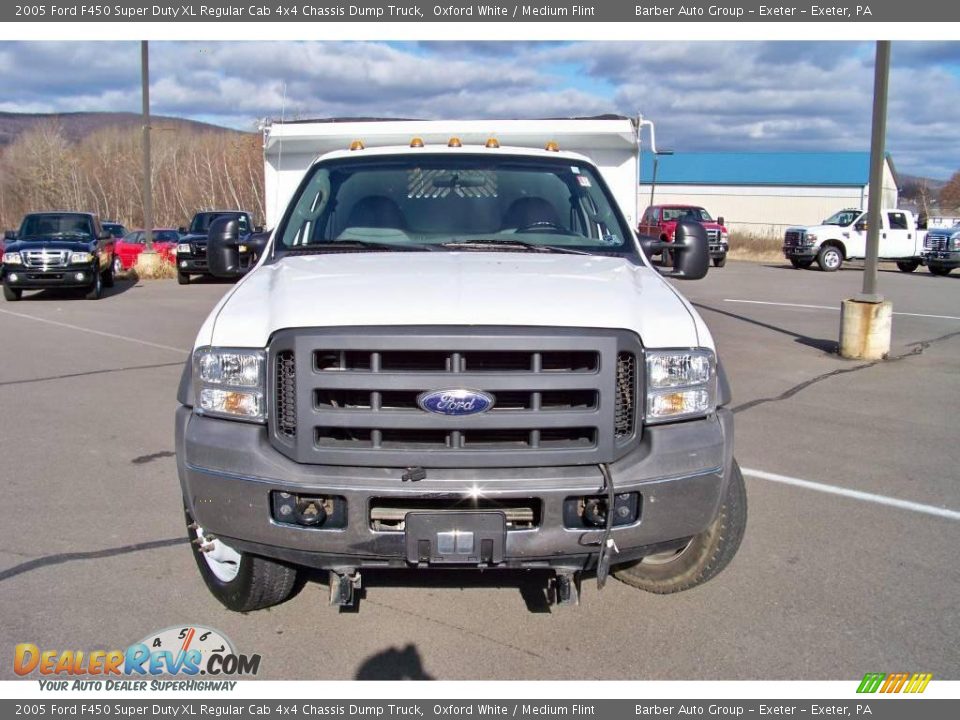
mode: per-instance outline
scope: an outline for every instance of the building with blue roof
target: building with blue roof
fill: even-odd
[[[869,186],[870,152],[682,152],[654,157],[652,153],[643,152],[640,159],[639,206],[644,208],[651,204],[689,204],[703,206],[715,217],[722,216],[731,231],[763,236],[780,236],[788,226],[816,224],[841,208],[866,208]],[[885,207],[897,207],[898,183],[892,159],[887,154],[884,170],[883,195]]]

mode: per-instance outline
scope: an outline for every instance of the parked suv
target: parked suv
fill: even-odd
[[[232,276],[239,277],[246,273],[256,264],[267,238],[263,233],[263,228],[254,226],[251,217],[247,212],[235,210],[201,211],[195,214],[189,226],[178,228],[182,236],[177,246],[176,257],[179,284],[189,284],[193,274],[209,275],[207,260],[207,234],[212,223],[217,219],[226,217],[237,221],[243,246],[239,263]]]
[[[104,287],[112,287],[114,283],[114,263],[115,241],[111,233],[104,229],[96,215],[90,213],[68,212],[30,213],[24,217],[18,231],[7,231],[5,235],[7,242],[3,255],[2,277],[4,298],[9,301],[19,300],[24,290],[55,288],[84,288],[87,299],[100,299]]]
[[[646,258],[664,244],[636,236],[614,197],[635,198],[635,174],[621,172],[638,154],[629,120],[545,122],[546,149],[507,146],[512,137],[530,143],[531,121],[483,121],[497,136],[468,145],[457,137],[438,143],[425,132],[401,147],[392,143],[409,124],[371,123],[385,144],[325,153],[309,169],[277,167],[300,181],[259,264],[224,297],[202,326],[180,383],[175,446],[191,545],[205,585],[226,607],[243,612],[280,602],[292,592],[300,565],[329,570],[331,603],[348,606],[366,568],[536,569],[553,571],[552,596],[557,603],[576,603],[581,572],[595,573],[601,587],[610,570],[624,583],[659,594],[686,590],[711,578],[733,558],[747,523],[744,481],[734,458],[730,392],[710,332],[696,310],[660,275],[693,280],[706,275],[710,257],[702,224],[680,221],[671,244],[677,267],[655,270]],[[235,267],[242,242],[238,219],[220,218],[209,228],[208,262],[214,276]],[[608,176],[584,153],[593,146],[608,164]],[[565,129],[582,153],[558,150]],[[343,130],[297,126],[300,137]]]
[[[638,229],[639,234],[658,238],[663,242],[669,243],[673,241],[677,225],[680,220],[687,220],[700,223],[704,227],[708,238],[711,258],[715,267],[725,266],[729,245],[728,232],[721,217],[716,220],[702,207],[689,205],[657,205],[648,207],[641,219]],[[669,259],[670,251],[666,250],[667,254]]]

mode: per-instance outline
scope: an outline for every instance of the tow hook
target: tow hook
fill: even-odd
[[[552,602],[559,606],[574,606],[579,605],[580,599],[580,590],[579,573],[572,571],[562,571],[557,571],[556,575],[551,581],[549,589]]]
[[[340,607],[352,607],[359,596],[355,591],[359,590],[362,585],[361,573],[355,569],[346,569],[344,570],[330,570],[329,575],[329,605]]]

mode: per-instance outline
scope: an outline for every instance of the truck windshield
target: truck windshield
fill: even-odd
[[[704,208],[694,207],[677,207],[673,208],[663,208],[663,221],[667,222],[678,220],[692,220],[700,222],[712,222],[712,217]]]
[[[635,253],[628,229],[600,176],[589,166],[571,160],[509,156],[418,153],[362,159],[341,159],[315,165],[305,180],[278,232],[279,248],[333,250],[336,244],[386,251],[393,249],[449,250],[475,246],[487,250],[543,250],[616,254]]]
[[[862,213],[858,210],[843,210],[836,213],[823,221],[822,225],[832,225],[846,227],[850,225],[859,218]]]
[[[91,218],[87,215],[75,214],[36,214],[25,216],[19,234],[19,239],[26,239],[40,237],[66,237],[92,239],[94,234]]]
[[[216,220],[222,217],[229,217],[238,219],[240,222],[240,232],[248,232],[247,216],[242,213],[213,213],[199,213],[195,215],[189,228],[189,233],[194,234],[204,234],[208,232],[211,224]]]

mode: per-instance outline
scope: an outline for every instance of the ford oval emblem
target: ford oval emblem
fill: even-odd
[[[450,389],[424,392],[418,396],[417,401],[420,408],[427,412],[450,416],[464,416],[482,413],[492,408],[495,403],[495,397],[491,394],[476,390],[464,389]]]

